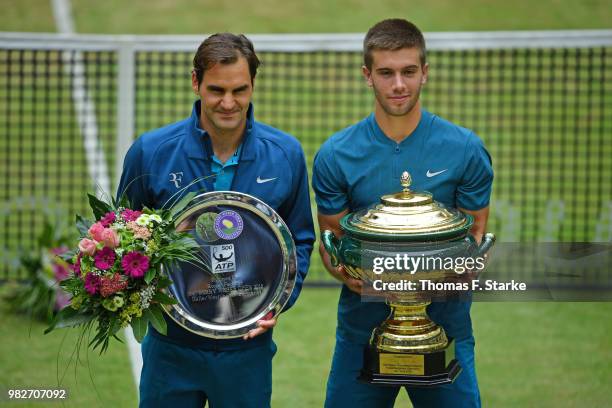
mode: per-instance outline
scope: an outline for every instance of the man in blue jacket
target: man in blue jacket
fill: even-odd
[[[313,187],[316,197],[320,230],[330,229],[338,236],[342,235],[339,222],[343,216],[379,201],[380,196],[401,190],[400,176],[406,169],[412,176],[412,188],[416,191],[430,191],[436,200],[450,207],[457,208],[474,216],[474,224],[471,233],[480,241],[486,226],[493,174],[490,158],[480,139],[471,132],[422,109],[419,98],[422,86],[426,83],[428,71],[424,38],[419,29],[405,20],[389,19],[374,25],[365,36],[363,74],[375,97],[375,111],[370,116],[330,137],[322,146],[315,159],[313,170]],[[389,307],[382,303],[361,302],[362,281],[351,278],[342,267],[333,269],[322,247],[321,252],[328,271],[344,284],[339,300],[335,350],[327,387],[326,408],[374,408],[393,407],[399,388],[361,383],[356,380],[363,365],[363,350],[372,332],[389,314]],[[449,302],[433,302],[428,308],[428,315],[444,328],[449,336],[455,339],[455,354],[463,369],[453,384],[427,389],[408,389],[414,407],[480,407],[480,398],[474,364],[474,341],[470,317],[471,302]]]
[[[295,288],[286,307],[290,307],[298,297],[308,268],[314,235],[304,155],[299,142],[288,134],[254,120],[251,100],[259,61],[250,42],[245,36],[222,33],[207,38],[199,47],[193,60],[192,87],[199,100],[195,102],[190,118],[146,133],[137,139],[126,155],[118,194],[126,193],[134,207],[161,208],[178,190],[193,191],[231,190],[247,193],[261,199],[277,211],[291,231],[296,245],[298,262],[298,274]],[[202,407],[207,400],[212,407],[265,407],[270,405],[271,391],[271,362],[276,350],[271,331],[277,319],[260,320],[257,327],[240,339],[218,340],[202,337],[185,330],[168,318],[167,336],[162,335],[151,328],[142,345],[143,363],[140,387],[140,406],[145,407]]]

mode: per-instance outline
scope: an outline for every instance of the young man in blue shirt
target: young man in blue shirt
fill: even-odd
[[[252,98],[255,77],[259,63],[252,44],[245,36],[222,33],[209,37],[200,45],[193,60],[192,87],[199,100],[195,102],[189,118],[144,134],[135,141],[126,156],[118,194],[126,193],[134,207],[160,208],[179,191],[187,187],[182,193],[193,191],[231,190],[247,193],[261,199],[277,211],[291,231],[296,245],[298,264],[296,286],[285,309],[295,303],[308,269],[314,236],[305,159],[299,142],[291,136],[254,120]],[[271,361],[276,350],[271,330],[276,324],[276,318],[258,321],[258,327],[239,339],[219,340],[202,337],[185,330],[167,317],[168,328],[166,337],[151,327],[142,344],[143,364],[140,387],[140,407],[203,407],[206,401],[213,407],[270,407],[271,387]]]
[[[375,112],[363,120],[333,135],[323,144],[314,161],[312,184],[316,197],[320,230],[328,229],[341,236],[339,221],[345,215],[379,201],[380,196],[401,190],[399,177],[406,169],[412,176],[412,189],[430,191],[436,200],[475,216],[475,222],[471,232],[479,242],[485,230],[493,175],[491,160],[480,139],[469,130],[455,125],[422,109],[419,98],[422,86],[426,83],[428,71],[424,38],[419,29],[405,20],[389,19],[374,25],[365,36],[363,74],[375,97]],[[372,332],[389,314],[389,307],[383,303],[361,302],[362,281],[349,277],[344,269],[332,267],[322,245],[320,251],[328,272],[344,283],[339,300],[335,351],[327,385],[326,408],[393,407],[399,388],[361,383],[357,379],[363,364],[363,352]],[[408,392],[414,407],[480,407],[480,399],[474,364],[474,344],[470,316],[471,302],[449,302],[432,303],[428,308],[428,315],[444,328],[449,336],[455,338],[455,355],[464,369],[453,384],[426,389],[409,388]]]

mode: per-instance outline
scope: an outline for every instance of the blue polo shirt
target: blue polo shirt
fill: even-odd
[[[213,154],[211,164],[211,172],[216,176],[213,184],[215,191],[226,191],[230,190],[235,172],[237,168],[241,151],[242,151],[242,143],[230,158],[223,164],[218,157]]]
[[[412,178],[411,190],[431,192],[436,200],[450,207],[477,210],[488,207],[493,176],[491,159],[482,142],[472,131],[453,124],[422,109],[422,115],[416,129],[407,137],[399,143],[387,137],[378,125],[373,114],[359,122],[333,135],[321,147],[314,160],[312,180],[318,211],[325,215],[337,214],[345,210],[352,212],[359,210],[379,201],[381,196],[401,191],[400,178],[403,171],[408,171]],[[390,309],[383,303],[362,303],[360,296],[343,286],[338,309],[338,335],[355,342],[366,343],[373,329],[387,317]],[[431,304],[428,310],[431,318],[443,326],[452,337],[461,338],[471,334],[471,323],[469,319],[470,302],[440,302]]]

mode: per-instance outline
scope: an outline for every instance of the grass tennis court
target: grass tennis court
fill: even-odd
[[[611,78],[612,54],[609,48],[584,51],[532,52],[527,59],[525,51],[432,53],[430,81],[424,94],[426,108],[476,130],[484,138],[493,157],[496,174],[490,229],[503,236],[534,242],[552,234],[562,240],[604,238],[612,222],[608,208],[612,175],[612,97]],[[345,0],[329,3],[313,1],[294,6],[275,0],[258,1],[256,7],[235,8],[210,1],[163,1],[101,2],[73,0],[76,27],[79,32],[160,34],[205,33],[224,30],[249,33],[290,32],[361,32],[382,17],[399,16],[412,19],[426,31],[599,28],[611,28],[612,12],[608,1],[572,2],[518,0],[514,2],[471,0],[459,3],[446,0],[411,3],[392,1],[373,3]],[[610,303],[475,303],[473,309],[479,382],[485,407],[564,407],[609,405],[612,355]],[[23,231],[20,225],[43,207],[82,212],[86,205],[84,192],[90,189],[81,136],[74,116],[68,77],[63,74],[58,53],[24,53],[15,60],[0,50],[0,184],[1,196],[0,227],[13,231],[20,242],[0,242],[0,246],[31,245],[37,230]],[[330,57],[321,52],[301,58],[271,53],[262,55],[263,65],[255,90],[256,117],[289,131],[302,140],[310,164],[319,144],[331,133],[364,116],[370,109],[371,97],[359,78],[359,56],[350,53]],[[333,346],[338,290],[308,287],[292,311],[282,318],[274,336],[280,349],[274,360],[273,407],[321,407]],[[144,54],[140,54],[136,129],[138,133],[188,115],[192,98],[189,80],[191,54]],[[0,388],[56,385],[56,356],[64,333],[41,336],[42,327],[1,311]],[[117,343],[102,360],[92,353],[89,358],[99,395],[93,390],[86,367],[66,373],[66,384],[71,393],[66,406],[135,406],[137,400],[126,349]],[[114,83],[115,59],[110,53],[92,53],[84,57],[109,168],[114,168],[113,138],[116,122]],[[48,0],[1,1],[0,31],[55,31]],[[310,279],[327,279],[315,251]],[[561,226],[554,222],[560,200],[571,221]],[[396,406],[410,406],[402,392]],[[542,68],[549,68],[554,76],[542,78]],[[38,407],[40,403],[11,404]],[[544,116],[529,114],[537,108]],[[67,359],[62,353],[60,368]]]
[[[609,387],[612,377],[609,361],[612,357],[610,340],[612,304],[608,303],[474,303],[472,320],[475,328],[477,369],[484,407],[546,407],[606,406],[610,396]],[[279,350],[273,361],[273,407],[321,407],[334,343],[335,311],[338,294],[336,289],[306,288],[296,306],[282,317],[274,334]],[[0,333],[2,340],[0,386],[5,387],[56,387],[56,357],[65,332],[58,331],[46,336],[42,336],[43,324],[29,324],[28,320],[6,314]],[[75,375],[74,366],[67,372],[63,386],[68,388],[70,397],[66,402],[66,407],[103,406],[131,407],[136,405],[136,393],[125,348],[114,342],[104,358],[90,352],[89,362],[99,396],[94,392],[86,365],[79,366]],[[402,391],[395,407],[409,406],[408,399]],[[70,341],[75,341],[74,330],[65,338],[64,347],[68,351]],[[63,351],[59,368],[66,367],[67,353]],[[14,406],[33,407],[41,406],[38,401]]]
[[[225,31],[252,33],[320,32],[361,32],[378,20],[392,16],[397,16],[413,20],[425,31],[517,30],[609,28],[612,14],[607,0],[596,0],[579,2],[547,0],[540,1],[518,0],[510,3],[499,0],[466,0],[459,3],[451,0],[425,1],[421,0],[408,3],[400,0],[385,0],[374,3],[360,0],[289,2],[278,0],[260,0],[255,7],[236,7],[232,4],[224,4],[211,0],[178,0],[170,2],[166,0],[138,0],[127,2],[112,0],[103,3],[92,0],[72,0],[76,31],[89,33],[186,34]],[[2,0],[0,4],[5,11],[1,21],[3,31],[55,31],[50,2],[38,0],[22,0],[18,2]]]

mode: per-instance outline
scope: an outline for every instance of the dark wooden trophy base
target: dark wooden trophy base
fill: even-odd
[[[364,351],[364,365],[358,378],[360,381],[373,384],[415,387],[433,387],[452,383],[460,373],[462,369],[458,361],[454,357],[454,345],[449,338],[449,346],[445,349],[423,354],[382,352],[377,350],[376,346],[369,344]]]

